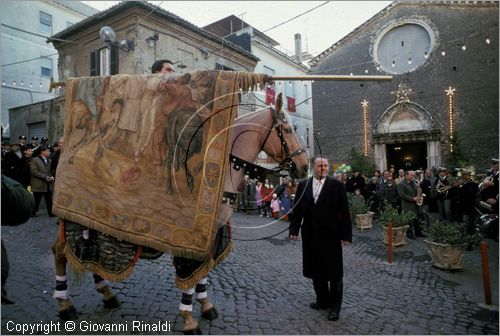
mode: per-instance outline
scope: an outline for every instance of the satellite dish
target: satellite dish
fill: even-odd
[[[116,35],[112,28],[107,26],[105,26],[100,29],[100,37],[103,42],[107,43],[111,43],[116,39]]]

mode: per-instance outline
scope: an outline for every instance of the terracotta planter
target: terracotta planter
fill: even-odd
[[[410,226],[407,225],[400,227],[393,227],[392,230],[392,244],[394,247],[401,246],[406,244],[406,234],[408,227]],[[383,234],[383,239],[385,244],[388,245],[388,227],[386,226],[381,226],[381,227]]]
[[[372,223],[374,214],[374,212],[367,212],[369,213],[361,214],[356,214],[355,217],[355,223],[357,228],[361,230],[368,229],[372,228],[373,227]]]
[[[453,245],[438,243],[431,241],[424,240],[427,245],[429,254],[432,259],[432,265],[438,268],[446,270],[463,270],[463,263],[464,251],[465,249],[463,245]]]

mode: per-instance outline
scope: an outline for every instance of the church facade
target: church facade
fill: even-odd
[[[394,80],[386,82],[357,82],[317,81],[313,84],[315,152],[327,155],[333,163],[348,162],[351,148],[366,155],[381,171],[393,165],[397,169],[435,168],[442,165],[457,165],[457,158],[481,171],[488,167],[491,157],[498,157],[499,88],[498,1],[413,1],[409,2],[394,2],[310,62],[312,75],[392,75]]]

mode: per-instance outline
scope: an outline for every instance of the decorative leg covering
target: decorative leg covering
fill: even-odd
[[[196,299],[201,305],[201,309],[202,317],[210,321],[215,319],[218,317],[218,313],[216,309],[212,303],[208,300],[207,289],[207,278],[205,277],[197,284],[195,289],[196,293]]]
[[[184,319],[185,322],[183,330],[182,330],[184,334],[188,335],[201,334],[201,330],[199,329],[199,325],[197,321],[193,318],[192,313],[192,311],[180,310],[180,314]]]
[[[102,294],[103,294],[103,299],[104,307],[110,309],[116,308],[120,306],[120,302],[116,296],[117,295],[113,294],[106,280],[96,274],[93,275],[96,291],[97,291]]]
[[[61,319],[65,321],[74,320],[78,319],[78,314],[71,301],[69,298],[68,293],[67,279],[66,275],[61,276],[56,274],[56,287],[53,296],[53,298],[57,299],[58,303],[58,314]]]
[[[195,291],[194,288],[191,288],[186,290],[182,290],[182,297],[181,302],[179,305],[180,314],[184,319],[185,324],[182,330],[184,334],[200,334],[199,326],[198,322],[194,319],[192,315],[193,307],[193,295]]]

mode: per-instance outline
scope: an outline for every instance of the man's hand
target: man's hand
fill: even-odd
[[[343,247],[347,246],[351,244],[351,242],[349,241],[342,240],[341,242]]]
[[[290,240],[292,240],[296,241],[298,239],[297,235],[289,235]]]

